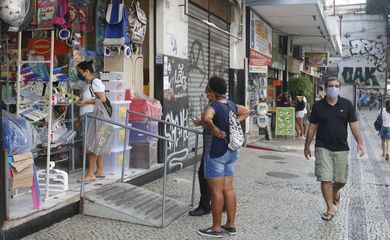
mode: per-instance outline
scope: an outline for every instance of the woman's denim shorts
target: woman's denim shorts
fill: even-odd
[[[390,127],[383,127],[383,125],[380,131],[380,134],[381,138],[386,140],[390,140]]]
[[[215,158],[211,158],[209,154],[204,157],[204,168],[205,178],[215,178],[229,176],[233,176],[235,165],[235,163],[239,156],[239,150],[235,151],[228,150],[225,154],[220,157]]]

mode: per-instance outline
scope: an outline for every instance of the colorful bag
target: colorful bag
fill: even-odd
[[[133,1],[129,10],[128,23],[128,29],[127,34],[130,39],[132,43],[138,44],[142,44],[144,40],[145,37],[147,20],[146,16],[144,12],[140,7],[139,5],[139,1]]]
[[[124,5],[121,0],[113,0],[107,5],[106,18],[106,22],[104,32],[104,36],[103,45],[110,46],[122,46],[126,45],[130,43],[130,41],[126,33],[127,20],[126,17],[126,11]]]
[[[63,28],[67,27],[65,25],[66,23],[65,16],[68,12],[68,1],[66,0],[58,0],[57,3],[56,9],[53,18],[53,26],[59,28]]]

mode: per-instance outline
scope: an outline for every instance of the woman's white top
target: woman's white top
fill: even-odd
[[[383,107],[382,117],[383,121],[383,125],[381,126],[386,127],[390,127],[390,113],[387,112],[385,107],[384,109]],[[378,114],[378,115],[380,114],[380,110]]]
[[[95,93],[98,93],[105,92],[105,86],[100,79],[96,78],[92,81],[92,88]],[[81,96],[81,100],[88,100],[95,99],[95,96],[92,96],[90,89],[91,84],[85,84],[82,91]],[[86,104],[80,107],[80,116],[81,116],[87,113],[93,112],[94,108],[94,104]]]

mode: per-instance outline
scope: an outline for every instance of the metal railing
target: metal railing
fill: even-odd
[[[128,113],[126,117],[128,117],[128,114],[131,114],[146,118],[155,121],[159,122],[164,124],[164,132],[166,132],[166,125],[168,125],[182,129],[196,134],[195,141],[195,159],[193,169],[192,185],[191,198],[191,206],[194,206],[195,186],[196,171],[198,159],[198,147],[199,135],[200,135],[204,134],[202,132],[196,129],[192,129],[187,127],[172,123],[156,118],[140,113],[134,111],[128,110],[127,109],[127,113]],[[164,167],[164,176],[165,174],[165,165]],[[173,143],[173,147],[175,147],[175,143]],[[172,151],[175,152],[175,150]],[[165,175],[164,178],[165,180]]]
[[[91,114],[86,114],[85,118],[85,126],[89,126],[88,125],[90,119],[95,119],[99,121],[105,122],[113,125],[121,127],[126,129],[126,135],[125,133],[126,139],[124,145],[124,159],[126,159],[126,147],[128,140],[128,131],[134,131],[156,138],[164,141],[165,145],[164,156],[164,171],[163,188],[162,211],[162,222],[161,227],[165,227],[165,217],[166,195],[166,175],[168,159],[167,158],[167,142],[174,143],[174,139],[169,138],[156,135],[146,131],[137,128],[131,127],[128,123],[128,118],[126,115],[126,124],[122,124],[109,119],[105,119],[95,116]],[[88,132],[86,127],[84,130],[84,147],[83,160],[82,179],[81,184],[80,197],[82,204],[84,203],[85,187],[86,162],[87,151],[86,142]],[[123,161],[122,165],[121,178],[121,182],[123,182],[124,178],[125,161]]]

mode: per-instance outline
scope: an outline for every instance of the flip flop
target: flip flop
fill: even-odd
[[[333,204],[336,205],[336,206],[340,204],[340,201],[341,197],[339,192],[338,195],[338,199],[334,198],[333,199]]]
[[[84,180],[84,183],[90,183],[96,181],[96,179],[92,179],[88,180]],[[77,182],[80,183],[82,182],[82,179],[78,179]]]
[[[101,176],[96,176],[96,178],[103,179],[107,176],[103,175]]]
[[[327,221],[331,221],[334,216],[334,214],[323,213],[321,216],[322,220]]]

